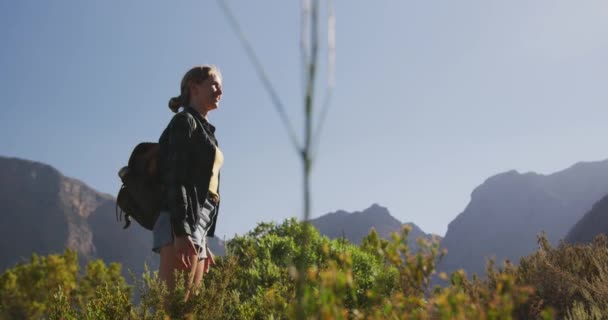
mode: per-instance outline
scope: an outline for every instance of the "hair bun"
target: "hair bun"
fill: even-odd
[[[172,97],[169,101],[168,105],[172,112],[177,113],[179,108],[182,106],[182,100],[181,96],[177,96],[179,97]]]

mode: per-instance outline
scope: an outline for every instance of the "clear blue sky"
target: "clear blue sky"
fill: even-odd
[[[313,173],[313,217],[338,209],[361,210],[376,202],[387,207],[400,221],[417,223],[423,230],[443,235],[449,222],[466,207],[472,190],[490,176],[513,168],[521,172],[553,173],[580,161],[608,159],[608,1],[519,0],[395,1],[336,1],[337,35],[336,90]],[[224,100],[209,120],[218,127],[218,136],[226,158],[222,174],[222,211],[217,233],[228,237],[249,230],[257,222],[301,216],[301,165],[253,67],[215,1],[2,1],[0,8],[0,155],[30,159],[50,164],[68,176],[78,178],[98,190],[115,195],[120,183],[115,172],[124,165],[133,146],[140,141],[156,141],[171,116],[166,101],[178,93],[180,77],[192,65],[210,63],[220,66],[224,76]],[[299,49],[300,1],[233,1],[229,2],[253,44],[296,125],[302,122],[302,75]]]

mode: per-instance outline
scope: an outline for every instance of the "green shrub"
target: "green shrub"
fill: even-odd
[[[0,319],[294,319],[298,310],[297,305],[303,306],[307,318],[325,319],[604,319],[608,314],[608,241],[602,236],[589,245],[562,245],[552,248],[543,236],[539,238],[539,251],[521,259],[519,267],[508,263],[498,269],[493,262],[489,264],[484,278],[468,279],[463,270],[438,276],[450,282],[445,288],[429,288],[437,265],[443,255],[436,240],[418,240],[418,252],[410,252],[407,241],[409,228],[385,241],[373,229],[359,247],[343,239],[328,240],[309,225],[290,219],[281,224],[261,223],[251,232],[233,239],[228,245],[228,255],[217,259],[217,265],[204,277],[202,285],[187,299],[183,278],[177,273],[176,289],[170,294],[156,273],[146,269],[142,276],[133,276],[134,284],[130,287],[120,274],[120,264],[107,265],[100,260],[92,261],[79,273],[77,254],[68,250],[64,254],[41,257],[34,254],[29,262],[18,265],[0,274]],[[299,276],[305,277],[301,304],[296,301],[295,283]],[[299,275],[295,266],[303,262],[305,274]],[[307,232],[308,246],[301,245]],[[133,293],[137,295],[137,303],[133,302]]]
[[[539,240],[539,250],[529,256],[522,258],[516,274],[518,282],[535,288],[535,293],[528,304],[521,305],[521,313],[533,317],[538,316],[538,310],[548,307],[554,310],[558,319],[569,317],[573,319],[594,319],[596,314],[602,314],[604,319],[608,314],[608,241],[605,235],[598,236],[591,244],[580,244],[570,245],[562,243],[556,248],[552,247],[544,235],[540,235]],[[582,314],[588,314],[584,317],[578,317]]]
[[[77,288],[78,264],[77,255],[74,251],[66,250],[62,255],[52,254],[46,257],[33,254],[29,263],[23,263],[5,271],[0,276],[0,319],[34,319],[41,318],[48,310],[53,298],[52,293],[61,287],[64,293],[69,294]]]

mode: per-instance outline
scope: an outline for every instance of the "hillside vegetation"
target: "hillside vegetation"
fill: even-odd
[[[78,267],[78,258],[73,251],[45,256],[33,255],[29,262],[17,265],[0,275],[0,319],[168,319],[292,319],[295,315],[295,280],[298,276],[295,265],[303,260],[307,269],[304,299],[307,318],[318,319],[601,319],[608,315],[608,242],[604,236],[587,245],[561,245],[555,248],[541,235],[538,251],[522,259],[518,268],[508,262],[500,269],[489,263],[486,277],[468,280],[463,271],[435,275],[435,267],[443,255],[436,242],[420,238],[417,252],[410,252],[406,243],[408,228],[384,241],[373,230],[358,247],[343,239],[330,240],[322,236],[311,226],[291,219],[281,224],[261,223],[252,231],[229,242],[227,255],[219,259],[218,264],[206,277],[197,295],[184,302],[185,289],[182,284],[170,295],[159,281],[155,272],[146,271],[143,275],[134,275],[135,285],[130,286],[121,275],[121,265],[114,263],[107,265],[100,260],[91,261],[82,272]],[[429,288],[434,275],[446,280],[444,287]],[[303,248],[300,244],[306,231],[310,233],[309,246]]]

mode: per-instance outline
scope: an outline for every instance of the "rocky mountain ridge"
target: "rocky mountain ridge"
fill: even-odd
[[[510,171],[490,177],[472,192],[470,204],[449,225],[441,246],[448,250],[448,254],[439,266],[440,271],[450,272],[462,268],[471,273],[483,273],[487,258],[495,258],[499,265],[505,258],[517,263],[519,258],[532,252],[537,248],[537,237],[541,232],[545,232],[549,240],[555,244],[566,236],[568,231],[592,206],[596,201],[608,193],[608,160],[595,162],[578,163],[564,170],[548,175]]]
[[[59,171],[48,165],[32,161],[14,158],[0,157],[0,226],[0,253],[4,257],[0,262],[0,271],[12,266],[18,262],[27,261],[33,252],[42,255],[61,252],[67,248],[75,249],[82,263],[92,259],[100,258],[107,262],[121,262],[125,275],[129,269],[136,274],[142,273],[145,262],[152,270],[157,269],[158,257],[151,251],[152,241],[152,233],[133,222],[127,230],[122,229],[123,223],[116,221],[116,207],[115,198],[111,195],[100,193],[79,180],[63,176]],[[223,241],[213,238],[209,243],[215,253],[223,254]]]

